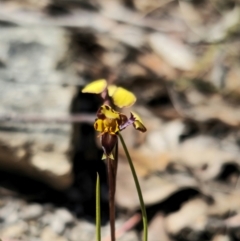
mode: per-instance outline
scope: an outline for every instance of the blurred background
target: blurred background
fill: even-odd
[[[92,124],[101,101],[98,96],[81,93],[82,87],[93,80],[104,78],[135,93],[138,99],[134,106],[124,111],[127,115],[133,110],[140,114],[148,130],[145,134],[136,132],[132,127],[126,129],[123,133],[139,177],[149,218],[149,241],[196,241],[200,240],[231,241],[240,240],[240,107],[240,0],[120,0],[116,1],[104,0],[0,0],[0,236],[3,241],[85,241],[95,240],[95,186],[96,172],[100,172],[101,184],[102,240],[109,241],[108,204],[108,189],[105,164],[101,159],[102,153]],[[139,201],[125,155],[120,145],[116,200],[118,240],[131,241],[140,240],[142,231]]]

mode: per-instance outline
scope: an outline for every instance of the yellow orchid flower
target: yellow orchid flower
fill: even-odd
[[[145,133],[146,127],[144,126],[140,117],[135,113],[131,112],[130,118],[123,114],[114,110],[110,105],[104,104],[98,109],[97,115],[97,119],[95,120],[94,127],[96,131],[100,132],[101,143],[104,152],[103,159],[109,158],[114,159],[112,152],[117,142],[117,133],[121,131],[131,124],[133,125],[135,129]],[[100,79],[90,83],[83,88],[81,92],[85,93],[102,94],[102,96],[105,101],[110,98],[111,98],[114,105],[121,108],[125,107],[129,107],[134,104],[136,100],[136,96],[131,92],[121,87],[113,85],[108,85],[106,79]]]
[[[94,127],[96,131],[101,132],[100,136],[101,138],[101,142],[104,153],[103,160],[107,157],[114,159],[112,153],[112,151],[116,144],[117,140],[117,133],[132,124],[134,128],[142,132],[146,132],[146,128],[143,124],[139,116],[135,113],[131,112],[131,114],[130,118],[127,118],[127,116],[121,113],[116,111],[113,109],[108,105],[102,105],[99,109],[97,113],[97,119],[95,120]]]
[[[85,93],[101,94],[102,93],[106,90],[108,91],[108,96],[112,98],[113,103],[120,108],[129,107],[135,103],[136,101],[136,96],[131,92],[121,87],[120,87],[113,85],[107,85],[107,81],[104,79],[100,79],[90,83],[83,88],[82,92]]]
[[[118,159],[117,145],[119,137],[127,157],[137,190],[141,206],[143,218],[144,237],[144,241],[147,241],[147,216],[140,187],[134,167],[126,145],[119,131],[121,131],[130,125],[133,125],[135,129],[144,132],[148,129],[143,124],[141,118],[136,113],[132,112],[129,118],[125,115],[114,110],[111,106],[116,106],[121,108],[130,106],[134,104],[136,100],[136,96],[131,92],[121,87],[113,85],[109,85],[105,79],[101,79],[94,81],[83,88],[82,93],[89,93],[100,94],[104,104],[97,110],[97,117],[94,123],[94,127],[96,131],[100,132],[99,136],[101,139],[102,148],[104,153],[102,159],[107,159],[107,163],[109,190],[109,205],[110,215],[111,237],[115,240],[114,212],[115,214],[114,206],[114,202],[116,187],[116,179]],[[95,195],[99,194],[99,187]],[[98,237],[100,233],[98,229]],[[115,159],[115,161],[111,161]]]

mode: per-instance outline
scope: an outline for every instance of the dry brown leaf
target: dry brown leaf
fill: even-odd
[[[197,188],[197,183],[194,179],[189,176],[183,175],[176,175],[174,176],[170,175],[166,175],[158,176],[153,174],[146,178],[139,177],[139,180],[143,195],[145,204],[148,205],[155,204],[161,202],[176,192],[186,188]],[[119,206],[123,207],[129,210],[134,210],[140,207],[137,193],[134,181],[129,167],[127,161],[120,159],[119,163],[117,179],[117,183],[116,202]]]
[[[240,197],[240,191],[238,190],[233,190],[229,193],[217,192],[217,190],[214,192],[212,192],[212,195],[214,199],[214,203],[211,205],[210,205],[207,213],[209,214],[207,215],[222,215],[226,214],[230,212],[240,212],[240,201],[239,203]]]
[[[200,229],[203,229],[205,222],[204,218],[203,218],[206,214],[208,207],[207,203],[204,200],[197,198],[184,203],[180,210],[166,217],[166,225],[167,231],[173,234],[177,233],[184,228],[190,226],[194,223],[199,222],[199,225]]]

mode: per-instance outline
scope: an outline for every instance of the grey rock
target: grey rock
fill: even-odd
[[[61,221],[62,220],[56,217],[54,217],[51,222],[50,225],[51,229],[56,233],[58,234],[62,234],[64,232],[65,228],[65,223]]]
[[[49,212],[46,213],[39,219],[41,223],[45,226],[45,225],[49,225],[51,222],[53,218],[53,214]]]
[[[15,211],[13,212],[8,216],[6,218],[5,222],[9,224],[11,224],[15,223],[19,220],[19,216],[18,212]]]
[[[5,239],[12,238],[21,239],[27,231],[28,230],[28,226],[26,222],[21,221],[12,225],[9,225],[5,227],[0,230],[0,236],[3,240]]]
[[[13,223],[12,222],[14,221],[15,217],[14,217],[15,215],[18,211],[20,207],[20,202],[14,200],[14,201],[10,199],[7,199],[5,204],[0,210],[0,218],[6,221],[7,222]]]
[[[30,241],[43,241],[39,238],[35,237],[30,237],[32,238],[28,240]]]
[[[27,224],[29,224],[29,228],[28,229],[29,235],[31,235],[33,237],[39,237],[41,232],[42,227],[41,226],[38,220],[34,221],[31,221]]]
[[[47,227],[45,227],[42,231],[41,236],[41,240],[44,241],[66,241],[68,240],[64,237],[56,234],[51,228]]]
[[[95,228],[94,224],[91,224],[85,221],[80,221],[76,226],[72,228],[72,229],[69,233],[69,237],[70,241],[79,241],[81,237],[81,239],[83,241],[85,241],[94,240],[95,236]]]
[[[26,115],[49,118],[63,116],[68,116],[71,103],[76,91],[76,86],[62,86],[65,84],[79,84],[79,79],[71,69],[70,65],[64,69],[57,69],[56,67],[66,56],[68,52],[68,45],[70,40],[65,30],[58,28],[43,28],[39,27],[31,28],[25,28],[17,27],[9,28],[5,27],[0,29],[0,58],[5,64],[0,70],[0,111],[1,115],[8,115],[16,117]],[[0,131],[1,136],[0,140],[4,148],[0,148],[0,168],[4,167],[5,169],[16,170],[25,174],[43,181],[58,189],[65,188],[71,184],[72,180],[72,165],[67,154],[69,152],[72,135],[72,127],[70,123],[62,124],[34,124],[5,121],[7,122],[1,122],[1,128],[14,131]]]
[[[42,206],[39,204],[32,204],[27,206],[26,206],[21,210],[20,215],[21,218],[27,220],[39,218],[42,214],[43,216],[43,211],[44,211]]]
[[[74,219],[71,213],[67,210],[63,208],[59,209],[57,209],[55,213],[51,217],[50,226],[54,232],[55,231],[58,234],[62,234],[64,231],[67,224],[73,223]]]
[[[72,223],[74,221],[74,217],[73,216],[67,209],[61,208],[62,209],[57,209],[55,213],[56,216],[59,220],[60,218],[62,222],[67,224],[68,223]]]

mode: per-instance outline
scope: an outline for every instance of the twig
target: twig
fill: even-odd
[[[23,123],[30,123],[34,124],[43,123],[55,123],[59,124],[70,123],[78,123],[82,122],[89,123],[93,123],[95,119],[95,115],[89,114],[78,114],[66,116],[51,116],[34,115],[6,114],[0,114],[0,122],[4,122]]]

